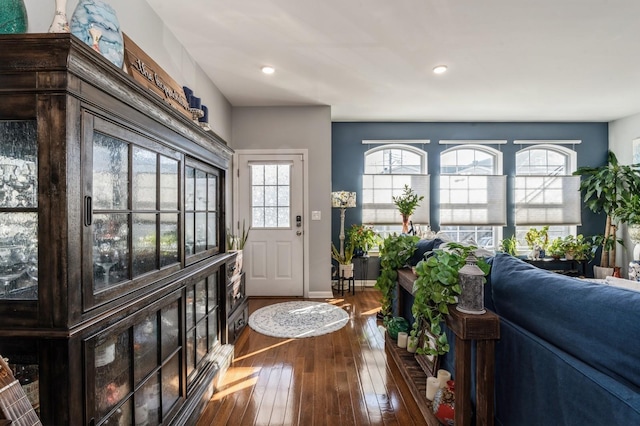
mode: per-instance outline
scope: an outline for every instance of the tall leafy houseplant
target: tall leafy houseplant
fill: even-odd
[[[375,288],[381,291],[382,295],[381,302],[381,312],[384,318],[385,322],[391,317],[391,304],[393,293],[398,277],[397,270],[406,266],[408,261],[416,250],[419,237],[407,235],[398,235],[394,234],[385,238],[380,249],[380,263],[381,267],[380,274],[376,281]]]
[[[608,164],[600,167],[581,167],[573,174],[582,176],[580,188],[583,193],[586,206],[595,213],[606,213],[606,221],[603,239],[603,248],[600,266],[614,268],[616,263],[616,243],[622,241],[617,238],[618,217],[615,216],[615,211],[628,202],[632,194],[638,194],[640,190],[640,164],[620,165],[614,152],[608,151]]]
[[[408,226],[410,216],[414,213],[416,208],[420,205],[420,203],[424,198],[424,196],[420,196],[415,193],[412,188],[411,188],[405,183],[402,195],[396,196],[392,196],[393,201],[402,216],[402,233],[407,233],[409,229]]]
[[[456,296],[460,294],[461,290],[458,277],[459,270],[465,265],[467,256],[478,248],[474,246],[465,246],[455,243],[449,243],[447,249],[440,249],[434,250],[433,254],[425,260],[419,262],[416,266],[416,272],[417,278],[414,282],[413,292],[414,300],[412,307],[412,313],[415,319],[411,335],[416,336],[426,328],[435,338],[435,347],[429,346],[418,349],[418,353],[425,353],[431,355],[441,355],[447,353],[450,348],[447,338],[442,328],[444,318],[449,312],[449,305],[456,303]],[[477,264],[486,275],[489,271],[489,265],[480,257]]]

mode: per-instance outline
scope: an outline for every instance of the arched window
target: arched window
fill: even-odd
[[[502,173],[502,152],[486,146],[469,144],[455,147],[443,151],[440,156],[440,231],[445,233],[456,242],[472,239],[480,246],[494,248],[502,235],[502,226],[506,225],[506,178]]]
[[[549,238],[563,237],[567,235],[575,235],[577,231],[576,225],[580,224],[581,216],[581,200],[579,188],[579,176],[571,176],[577,166],[577,153],[573,150],[563,146],[551,144],[540,144],[521,149],[516,153],[515,206],[516,236],[522,249],[525,249],[524,236],[531,227],[538,227],[549,225]]]
[[[364,157],[365,164],[363,179],[362,202],[362,220],[363,224],[373,225],[374,230],[384,238],[393,232],[400,233],[402,219],[391,197],[401,195],[405,184],[412,188],[417,194],[425,197],[413,215],[412,220],[414,224],[428,225],[430,220],[429,213],[429,177],[427,173],[427,154],[424,150],[403,144],[387,144],[367,150]]]

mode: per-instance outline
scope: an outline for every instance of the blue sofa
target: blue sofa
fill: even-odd
[[[501,338],[496,344],[495,407],[495,424],[504,426],[577,425],[640,425],[640,292],[618,288],[565,276],[537,268],[519,259],[501,253],[490,259],[492,267],[485,289],[486,306],[501,317]],[[449,353],[442,362],[445,367],[451,366],[453,355]]]

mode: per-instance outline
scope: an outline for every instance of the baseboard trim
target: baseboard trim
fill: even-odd
[[[334,297],[333,292],[321,291],[312,291],[314,292],[309,292],[308,297],[308,298],[315,299],[327,299],[332,298]]]

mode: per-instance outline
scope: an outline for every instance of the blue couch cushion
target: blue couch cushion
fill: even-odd
[[[509,255],[498,253],[493,260],[490,274],[492,298],[496,313],[605,374],[636,387],[640,387],[640,293],[569,277],[537,268]]]
[[[439,247],[444,241],[436,237],[435,239],[422,239],[417,242],[417,245],[415,250],[410,258],[407,262],[409,266],[413,266],[417,265],[420,261],[425,259],[425,254]]]

